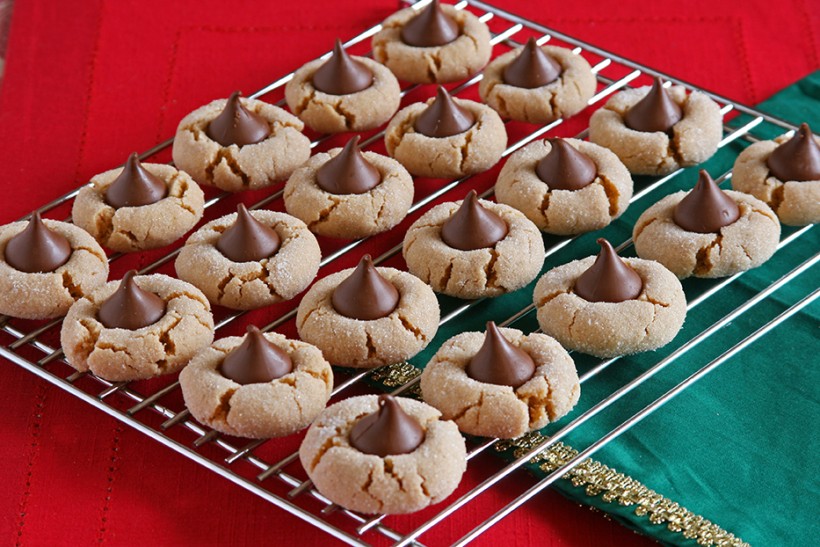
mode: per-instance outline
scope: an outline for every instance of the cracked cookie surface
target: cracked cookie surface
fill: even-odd
[[[312,78],[317,69],[325,63],[326,59],[317,59],[306,64],[297,70],[291,80],[286,84],[285,95],[289,109],[313,130],[324,133],[336,133],[350,131],[362,131],[375,128],[388,121],[398,109],[400,102],[400,87],[393,73],[385,66],[369,58],[353,56],[352,59],[365,65],[373,73],[373,80],[370,86],[360,91],[343,95],[334,95],[317,90],[313,85]]]
[[[508,52],[494,59],[484,70],[484,76],[479,85],[479,93],[483,101],[497,111],[502,117],[531,123],[544,124],[560,118],[572,116],[585,108],[595,92],[597,83],[589,64],[584,58],[567,48],[552,46],[539,46],[543,51],[561,66],[562,71],[557,80],[537,88],[524,88],[506,84],[503,77],[504,70],[520,53],[521,49]]]
[[[71,307],[63,322],[60,336],[62,348],[69,364],[80,372],[89,371],[109,381],[126,381],[149,378],[174,372],[183,367],[196,352],[213,341],[214,325],[208,301],[197,288],[183,281],[161,274],[134,277],[138,287],[155,294],[167,303],[165,314],[155,323],[138,329],[107,328],[96,318],[100,305],[118,289],[120,281],[112,281],[96,289],[79,300]]]
[[[447,83],[466,79],[486,65],[491,55],[490,33],[488,27],[467,10],[458,10],[448,4],[441,4],[441,10],[455,21],[459,28],[459,36],[453,41],[442,46],[426,47],[410,46],[402,41],[401,32],[402,26],[420,12],[411,8],[404,9],[393,14],[383,21],[382,28],[372,39],[373,55],[376,60],[386,66],[401,80],[414,83]]]
[[[382,179],[378,185],[363,194],[333,194],[322,189],[317,182],[317,172],[326,162],[340,153],[342,149],[336,148],[324,153],[315,154],[304,166],[296,170],[286,184],[284,192],[284,200],[287,211],[307,224],[311,231],[321,235],[340,238],[360,238],[389,230],[403,220],[412,204],[414,189],[412,177],[400,163],[393,159],[373,152],[363,152],[365,159],[380,172]]]
[[[72,253],[68,261],[51,272],[28,273],[18,270],[7,263],[5,259],[5,248],[9,240],[27,228],[29,221],[14,222],[0,227],[0,314],[26,319],[44,319],[58,317],[64,315],[77,299],[81,298],[106,282],[109,272],[109,266],[105,253],[98,243],[85,231],[78,227],[68,223],[46,219],[42,220],[49,229],[62,235],[70,242]]]
[[[441,501],[456,489],[466,468],[466,450],[464,440],[453,422],[440,419],[440,412],[426,403],[405,398],[396,399],[403,410],[417,420],[425,431],[424,441],[411,453],[381,457],[363,453],[350,445],[349,432],[359,419],[378,410],[378,396],[369,395],[348,398],[327,408],[311,426],[299,450],[300,461],[318,490],[334,502],[348,509],[369,514],[380,513],[397,514],[414,512]]]
[[[400,297],[397,307],[387,316],[372,320],[361,320],[349,318],[337,312],[332,303],[333,292],[339,284],[353,273],[353,268],[334,273],[315,283],[302,299],[298,308],[296,322],[300,338],[319,347],[330,362],[337,365],[358,368],[370,368],[400,362],[410,358],[426,347],[437,331],[440,315],[437,299],[430,287],[411,274],[392,268],[378,267],[378,273],[398,289]]]
[[[142,167],[167,184],[168,195],[155,203],[134,207],[123,207],[116,209],[105,202],[105,191],[122,172],[121,168],[110,170],[92,177],[90,184],[81,188],[73,204],[72,217],[74,223],[88,232],[101,244],[110,249],[121,252],[131,252],[165,246],[180,238],[202,218],[204,205],[204,193],[188,174],[169,165],[143,163]]]
[[[613,150],[632,174],[655,175],[667,174],[679,168],[700,164],[710,158],[716,151],[722,136],[722,117],[719,106],[704,93],[694,90],[688,95],[684,87],[673,85],[667,89],[670,97],[682,110],[683,118],[670,129],[671,135],[661,132],[645,132],[633,130],[626,125],[623,117],[628,110],[642,99],[649,92],[651,85],[619,92],[608,100],[606,104],[592,115],[589,124],[589,141]]]
[[[517,388],[481,382],[470,377],[465,370],[471,359],[478,352],[485,340],[485,334],[478,332],[461,333],[446,341],[426,366],[421,377],[421,388],[424,400],[441,411],[444,419],[454,420],[461,431],[472,435],[503,438],[514,438],[543,427],[567,414],[577,402],[580,395],[580,384],[573,360],[557,341],[547,335],[536,333],[525,335],[517,329],[501,328],[501,332],[510,343],[526,352],[535,361],[536,369],[533,377]]]
[[[523,213],[543,231],[559,235],[573,235],[603,228],[627,209],[633,192],[633,182],[629,172],[614,153],[598,145],[574,139],[564,140],[595,162],[598,172],[594,181],[580,190],[553,190],[536,175],[536,165],[553,149],[549,141],[541,140],[531,143],[512,154],[500,171],[495,188],[496,197],[499,202],[512,206]]]
[[[720,229],[718,233],[697,233],[688,231],[675,224],[673,217],[675,208],[687,193],[683,191],[669,195],[647,209],[638,219],[633,230],[633,239],[638,256],[659,262],[680,278],[694,277],[713,278],[724,277],[759,266],[773,255],[779,242],[780,224],[775,214],[765,203],[750,195],[740,192],[728,190],[723,192],[737,203],[740,213],[738,220]]]
[[[543,332],[555,338],[563,347],[603,358],[613,357],[657,349],[672,340],[683,325],[686,313],[686,299],[680,282],[673,273],[657,262],[636,258],[622,258],[626,263],[636,271],[643,281],[643,288],[636,299],[619,302],[590,302],[573,293],[575,282],[595,261],[596,257],[592,256],[554,268],[543,275],[536,285],[533,297],[539,324]]]
[[[537,227],[520,212],[507,205],[480,200],[481,205],[500,216],[508,226],[508,234],[493,247],[467,251],[463,251],[449,246],[442,240],[441,233],[442,226],[461,205],[462,201],[439,204],[420,217],[407,231],[403,244],[403,255],[410,272],[432,287],[436,291],[452,296],[471,299],[496,296],[519,289],[534,279],[543,265],[545,252],[542,236]]]
[[[287,353],[293,363],[293,371],[269,382],[242,385],[222,375],[219,370],[225,356],[241,344],[244,337],[229,337],[218,340],[210,346],[199,351],[182,371],[179,378],[186,406],[198,421],[225,434],[250,438],[264,438],[284,436],[305,429],[325,407],[333,387],[333,374],[330,366],[316,347],[303,342],[289,339],[279,333],[264,333],[266,339]]]
[[[496,112],[488,106],[469,100],[452,98],[459,106],[470,111],[476,118],[475,124],[466,131],[447,137],[430,137],[416,131],[414,125],[416,119],[434,99],[430,98],[426,103],[414,103],[400,110],[389,123],[385,131],[385,143],[388,154],[400,162],[412,174],[417,176],[439,178],[453,178],[486,171],[498,162],[506,147],[507,136],[504,124]]]
[[[176,166],[191,175],[198,183],[216,187],[231,192],[262,188],[289,177],[293,171],[310,157],[310,140],[301,132],[305,125],[297,117],[276,106],[255,99],[239,98],[245,108],[262,117],[269,123],[271,132],[267,138],[255,144],[223,146],[209,137],[206,132],[208,124],[224,110],[227,99],[219,99],[197,109],[185,116],[178,125],[173,145],[173,159]]]
[[[272,256],[259,261],[235,262],[221,253],[215,246],[222,233],[236,221],[237,213],[230,214],[205,224],[189,237],[176,259],[175,266],[178,277],[198,287],[212,303],[235,309],[254,309],[293,298],[305,289],[316,276],[321,258],[321,251],[315,237],[302,221],[285,213],[262,210],[255,210],[250,213],[258,221],[274,230],[281,239],[280,249]]]
[[[731,182],[733,189],[750,194],[769,205],[784,225],[801,226],[820,222],[820,180],[812,181],[781,181],[770,173],[767,163],[768,158],[775,149],[790,138],[783,135],[774,140],[755,143],[744,150],[738,157],[734,165]],[[814,138],[820,145],[820,138]]]

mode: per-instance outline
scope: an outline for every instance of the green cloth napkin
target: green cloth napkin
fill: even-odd
[[[712,544],[803,545],[820,536],[815,510],[820,486],[815,469],[820,442],[815,429],[820,421],[817,387],[820,383],[820,303],[815,302],[749,346],[598,453],[555,487],[569,498],[599,508],[631,528],[669,544],[684,545]],[[581,427],[527,467],[540,478],[587,446],[818,287],[820,266],[813,267],[685,354],[632,393]],[[813,255],[820,249],[820,228],[814,227],[783,249],[761,267],[746,273],[688,313],[683,329],[673,342],[658,351],[622,358],[582,385],[580,403],[567,417],[539,432],[546,437],[665,357]],[[617,245],[630,237],[632,226],[643,211],[665,195],[695,185],[698,169],[693,167],[632,204],[626,213],[606,229],[585,235],[546,259],[544,270],[597,252],[596,238],[604,236]],[[533,284],[514,293],[485,301],[441,328],[432,344],[410,363],[421,369],[444,341],[460,331],[483,331],[486,320],[504,321],[532,302]],[[804,121],[820,129],[820,70],[761,103],[760,110],[797,124]],[[715,177],[731,169],[737,155],[749,142],[739,139],[724,147],[702,167]],[[510,460],[545,438],[533,433],[515,441],[498,443],[494,451]],[[404,363],[374,375],[388,389],[418,373]],[[689,302],[722,281],[689,279],[682,282]],[[785,131],[765,122],[751,132],[760,139],[772,138]],[[573,357],[581,375],[601,361],[575,352]],[[534,311],[509,326],[529,332],[538,328]],[[442,316],[464,302],[441,296]],[[636,177],[636,193],[656,179]],[[737,128],[752,118],[738,115],[729,124]],[[564,239],[545,235],[547,249]],[[783,227],[782,240],[798,229]],[[635,256],[631,246],[622,254]]]

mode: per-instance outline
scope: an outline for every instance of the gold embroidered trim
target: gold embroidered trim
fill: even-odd
[[[371,380],[379,382],[389,388],[397,388],[408,383],[421,375],[421,370],[406,362],[402,362],[382,367],[374,371],[370,376]],[[402,394],[421,398],[420,384],[416,383],[415,385]]]
[[[622,506],[635,506],[634,514],[640,517],[647,517],[652,524],[665,524],[670,531],[683,534],[684,538],[697,540],[698,545],[724,547],[749,547],[749,544],[701,516],[695,514],[680,505],[650,489],[638,481],[599,462],[591,459],[586,459],[577,467],[562,477],[572,483],[576,487],[585,487],[585,493],[591,497],[601,496],[602,501],[609,503],[616,503]],[[579,451],[559,442],[535,457],[530,461],[547,475],[578,455]],[[547,437],[534,432],[513,440],[497,442],[494,446],[496,451],[501,452],[513,449],[513,455],[518,458],[537,446],[547,441]]]

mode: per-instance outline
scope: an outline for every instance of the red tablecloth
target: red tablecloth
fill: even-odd
[[[141,0],[54,2],[17,0],[13,15],[6,73],[0,94],[1,164],[0,223],[8,222],[88,180],[91,175],[121,163],[129,151],[146,149],[172,135],[179,118],[194,107],[239,88],[251,92],[328,49],[334,37],[349,38],[388,15],[398,4],[388,0],[289,2],[191,0],[185,1]],[[162,544],[199,543],[239,544],[278,543],[326,544],[327,536],[7,362],[0,362],[0,543],[8,545]],[[750,105],[819,67],[820,19],[808,0],[666,1],[519,2],[499,0],[500,4],[532,18]],[[487,534],[485,543],[563,545],[646,544],[632,533],[551,493],[546,493]],[[441,532],[423,537],[430,544],[441,543],[485,514],[480,501],[444,523]],[[503,490],[489,495],[496,502],[509,494]]]

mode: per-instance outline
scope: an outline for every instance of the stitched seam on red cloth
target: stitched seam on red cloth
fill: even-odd
[[[178,28],[172,45],[168,68],[166,75],[162,104],[159,110],[159,120],[157,134],[155,141],[158,143],[164,140],[163,136],[166,108],[169,102],[173,77],[177,62],[179,45],[183,29]]]
[[[560,17],[550,18],[550,22],[554,21],[569,22],[611,22],[615,23],[648,22],[652,23],[665,22],[727,22],[733,20],[733,17],[725,16],[647,16],[625,17]]]
[[[798,2],[802,15],[803,22],[812,45],[811,54],[813,67],[817,67],[820,66],[820,59],[818,56],[818,44],[811,21],[811,13],[806,4],[805,0],[803,0]]]
[[[108,515],[115,477],[119,469],[120,459],[118,455],[123,428],[119,422],[115,422],[113,441],[109,463],[107,478],[107,483],[106,494],[101,513],[101,522],[97,540],[98,545],[105,542],[105,536],[109,529],[107,525],[108,519]]]
[[[198,25],[182,28],[186,31],[195,30],[201,30],[213,32],[263,32],[280,31],[303,30],[319,30],[360,29],[359,25],[349,24],[339,24],[337,25],[285,25],[263,26],[230,26],[208,25]]]
[[[758,96],[756,88],[753,81],[749,59],[747,43],[746,42],[743,22],[741,19],[733,18],[735,30],[735,37],[740,45],[740,49],[741,65],[746,83],[751,94],[749,104],[756,104],[758,101]]]
[[[40,438],[42,418],[45,406],[45,399],[48,391],[46,382],[37,382],[37,392],[35,396],[35,403],[33,409],[33,414],[34,418],[31,427],[31,453],[26,468],[26,472],[25,489],[21,498],[20,504],[16,546],[19,547],[22,545],[22,538],[26,521],[26,510],[31,494],[31,484],[33,473],[33,469],[40,447]]]

